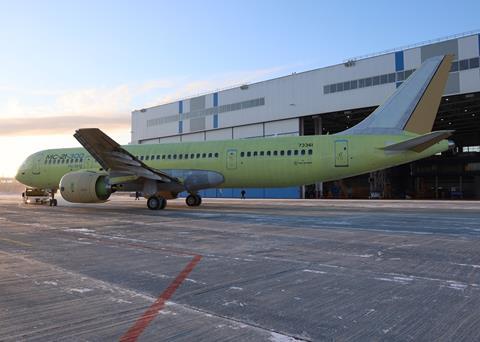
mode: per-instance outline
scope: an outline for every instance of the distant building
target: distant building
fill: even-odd
[[[477,31],[431,42],[348,60],[344,63],[210,93],[132,112],[132,142],[141,144],[233,139],[295,135],[332,134],[355,125],[369,114],[391,94],[427,58],[442,54],[454,54],[454,61],[435,124],[434,129],[456,129],[453,139],[457,144],[457,153],[449,152],[424,160],[384,171],[340,181],[299,187],[275,189],[248,189],[248,198],[263,197],[292,198],[311,197],[339,197],[430,198],[480,198],[480,69],[479,64],[480,36]],[[213,189],[202,192],[207,197],[240,197],[240,189],[224,189],[220,191]]]

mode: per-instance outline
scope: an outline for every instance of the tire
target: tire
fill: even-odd
[[[162,210],[163,209],[165,208],[167,204],[167,200],[165,198],[161,197],[158,199],[160,200],[160,204],[158,209]]]
[[[196,197],[196,206],[200,206],[202,202],[202,197],[198,195]]]
[[[147,203],[147,207],[151,210],[157,210],[159,209],[161,204],[159,198],[155,196],[151,196],[153,197],[148,198]]]
[[[196,197],[198,196],[192,195],[188,195],[186,198],[186,202],[187,206],[188,206],[192,207],[197,205],[197,199]]]

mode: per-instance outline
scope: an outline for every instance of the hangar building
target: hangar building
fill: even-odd
[[[350,59],[343,63],[213,92],[132,112],[132,143],[141,144],[212,140],[241,139],[295,135],[332,134],[353,126],[367,116],[391,94],[427,58],[442,54],[454,54],[454,61],[433,130],[454,129],[455,133],[452,137],[457,146],[455,150],[402,166],[334,182],[313,184],[300,187],[272,189],[245,189],[249,198],[313,198],[317,197],[336,198],[420,198],[443,199],[451,198],[480,199],[480,69],[479,65],[480,37],[479,31],[458,35],[384,52]],[[204,197],[239,197],[241,189],[211,189],[202,192]]]

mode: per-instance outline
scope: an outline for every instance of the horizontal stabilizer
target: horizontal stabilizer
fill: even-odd
[[[383,150],[388,151],[405,151],[409,150],[417,152],[421,152],[433,145],[451,136],[454,131],[452,130],[443,130],[441,131],[436,131],[432,132],[403,141],[399,143],[395,143],[382,148]]]

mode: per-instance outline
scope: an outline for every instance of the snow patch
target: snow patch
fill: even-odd
[[[132,302],[130,301],[125,300],[120,298],[110,297],[108,297],[109,300],[117,303],[126,304],[132,304]]]
[[[311,273],[320,274],[326,274],[327,272],[316,270],[304,269],[303,272]]]
[[[95,230],[84,228],[68,228],[70,229],[65,229],[64,231],[69,232],[73,232],[90,233],[94,233],[95,231]]]
[[[244,289],[240,287],[231,286],[233,287],[231,287],[228,289],[241,291]]]
[[[448,288],[452,288],[451,289],[463,291],[464,290],[468,287],[466,284],[459,283],[454,281],[447,281],[448,284]]]
[[[55,281],[43,281],[43,284],[56,286],[59,284]]]
[[[277,333],[273,332],[271,332],[271,335],[269,339],[272,342],[290,342],[301,341],[292,337]]]
[[[70,288],[72,289],[68,289],[67,292],[72,293],[79,293],[81,294],[93,291],[92,289],[86,288]]]

